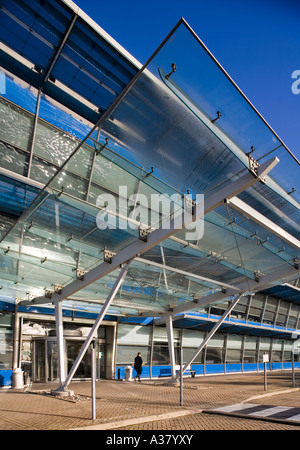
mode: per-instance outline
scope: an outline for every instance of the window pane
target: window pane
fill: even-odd
[[[226,360],[227,363],[241,363],[242,361],[242,351],[239,349],[227,349]]]
[[[155,365],[166,365],[170,364],[169,351],[168,347],[167,346],[155,345],[153,347],[153,353],[152,364]]]
[[[222,348],[207,348],[206,355],[206,364],[211,364],[224,363],[224,349]]]
[[[123,365],[132,365],[134,364],[134,360],[138,352],[141,352],[142,356],[143,364],[145,365],[149,365],[150,361],[150,348],[148,347],[136,346],[118,345],[117,347],[116,364]]]
[[[4,143],[0,141],[0,166],[5,169],[13,171],[20,175],[25,176],[27,175],[28,164],[28,160],[29,154],[10,145]]]
[[[246,363],[256,363],[257,361],[257,350],[251,350],[245,349],[244,354],[244,358],[243,362]]]
[[[235,349],[241,349],[242,347],[242,336],[238,335],[228,335],[227,344],[227,348],[230,349],[230,348]]]
[[[187,329],[183,330],[183,339],[182,343],[183,347],[191,347],[196,348],[200,345],[204,338],[204,332],[194,330],[190,330]]]
[[[271,340],[270,338],[261,338],[260,345],[260,350],[270,350]]]
[[[75,148],[77,144],[75,138],[70,137],[65,133],[42,121],[39,121],[37,126],[35,143],[34,150],[34,154],[51,163],[57,166],[61,166],[63,163]]]
[[[31,168],[30,177],[34,180],[44,184],[47,184],[57,171],[57,167],[54,166],[49,163],[46,162],[41,159],[34,156],[33,156]]]
[[[225,337],[224,335],[219,333],[215,333],[213,337],[208,341],[207,346],[208,347],[218,347],[223,348],[224,346],[224,341]]]
[[[283,344],[283,340],[281,339],[274,339],[273,342],[273,348],[274,352],[276,350],[281,351],[282,349]]]
[[[150,338],[152,330],[151,327],[141,326],[137,325],[119,324],[118,329],[118,341],[117,339],[118,344],[122,344],[149,345],[150,343]]]
[[[255,337],[246,336],[245,338],[245,342],[244,346],[246,350],[247,349],[256,350],[257,348],[258,339]]]
[[[166,328],[160,327],[154,327],[154,342],[163,342],[168,343],[167,332]],[[175,343],[180,341],[180,330],[178,329],[173,329],[173,335]]]
[[[32,128],[34,119],[32,115],[26,112],[2,98],[0,98],[0,135],[2,139],[12,144],[25,150],[29,150],[30,146],[32,132]]]
[[[183,362],[186,363],[190,360],[195,352],[196,349],[194,348],[184,348],[183,351]],[[202,350],[197,356],[192,363],[193,364],[203,364],[203,359],[204,351]]]

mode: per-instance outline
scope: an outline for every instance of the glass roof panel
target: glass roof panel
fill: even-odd
[[[281,145],[277,138],[187,26],[182,22],[168,41],[156,55],[109,117],[90,136],[95,148],[84,145],[77,146],[69,158],[31,205],[1,243],[4,275],[11,281],[25,285],[32,275],[41,290],[49,289],[54,284],[67,284],[76,278],[76,269],[89,270],[102,262],[104,250],[118,252],[139,240],[138,228],[143,227],[149,230],[162,225],[163,220],[183,210],[182,195],[189,193],[194,200],[197,193],[208,195],[214,190],[221,189],[225,183],[247,172],[249,168],[249,148],[256,147],[252,153],[262,161],[266,154],[276,154],[275,147]],[[294,248],[283,245],[282,239],[273,237],[265,241],[267,233],[248,218],[226,206],[222,206],[205,217],[204,234],[198,239],[187,241],[185,228],[142,255],[150,263],[132,262],[124,283],[114,303],[125,310],[168,311],[172,307],[222,289],[221,283],[237,284],[244,279],[254,280],[256,274],[269,274],[276,270],[293,264]],[[297,200],[286,192],[286,186],[275,184],[281,180],[269,177],[266,183],[247,190],[243,195],[248,199],[252,197],[252,206],[274,216],[274,205],[279,209],[279,201],[284,203],[282,210],[286,216],[275,213],[281,226],[290,228],[294,236],[299,215]],[[115,271],[76,293],[71,299],[80,302],[103,302],[119,273]],[[173,209],[165,211],[151,201],[158,194],[165,198],[174,194]],[[171,270],[171,266],[190,272],[190,277]],[[215,279],[215,283],[208,280],[201,280],[193,275]],[[172,64],[176,62],[176,71],[168,75]],[[163,268],[151,265],[152,261],[168,266]],[[293,209],[293,217],[288,220],[288,209]],[[149,221],[149,217],[153,212],[156,221]],[[214,122],[218,110],[223,114]],[[288,170],[283,163],[281,170]],[[285,150],[288,157],[294,158]]]
[[[3,33],[1,33],[4,42],[23,56],[42,68],[46,68],[54,52],[55,48],[59,43],[62,37],[69,20],[71,19],[71,14],[51,0],[45,3],[37,0],[31,1],[3,0],[0,16],[0,23]]]

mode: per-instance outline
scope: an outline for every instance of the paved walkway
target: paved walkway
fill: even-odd
[[[91,393],[91,382],[73,382],[69,388],[75,392],[74,398],[62,399],[51,396],[47,391],[51,388],[57,388],[57,384],[48,385],[33,384],[30,391],[22,392],[11,390],[0,390],[0,430],[68,430],[77,429],[120,430],[300,430],[300,424],[285,423],[284,418],[276,423],[267,419],[266,415],[263,420],[228,415],[208,414],[205,411],[247,402],[251,404],[300,408],[300,372],[296,372],[296,388],[292,388],[291,372],[268,372],[268,387],[265,393],[263,374],[245,374],[189,378],[184,378],[183,406],[180,406],[180,388],[167,384],[168,380],[133,382],[102,380],[96,383],[96,420],[92,420]]]

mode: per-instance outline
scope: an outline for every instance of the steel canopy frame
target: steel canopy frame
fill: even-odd
[[[262,276],[259,281],[251,280],[247,280],[237,286],[240,290],[242,292],[256,293],[268,287],[274,283],[278,282],[286,278],[290,278],[295,279],[299,277],[299,271],[297,265],[295,266],[288,265],[284,269],[280,269],[271,273],[267,275]],[[193,302],[187,302],[182,305],[178,306],[174,308],[171,314],[173,315],[201,307],[201,306],[208,305],[235,295],[236,295],[236,290],[232,289],[229,289],[223,292],[216,292],[202,297],[194,300]]]
[[[202,217],[222,204],[227,199],[235,196],[262,180],[279,161],[276,157],[265,163],[258,168],[257,175],[250,171],[234,181],[229,181],[222,189],[211,195],[205,198],[203,211],[197,213],[197,207],[193,216],[186,218],[184,212],[176,218],[171,220],[169,229],[157,229],[147,235],[147,241],[139,240],[129,245],[111,258],[111,263],[104,262],[92,269],[84,275],[83,279],[77,279],[72,282],[63,288],[60,293],[55,293],[50,297],[39,297],[32,300],[31,304],[55,303],[66,299],[90,284],[109,274],[125,263],[141,255],[162,242],[166,239],[175,234],[178,230],[187,227],[193,222]],[[233,292],[236,293],[235,287]],[[178,225],[181,224],[180,229]]]
[[[171,220],[169,229],[158,229],[149,234],[146,241],[140,240],[128,246],[111,258],[111,263],[103,262],[85,274],[83,279],[77,279],[62,289],[60,293],[52,294],[51,299],[46,297],[38,298],[31,302],[35,304],[48,303],[54,303],[56,307],[57,331],[57,340],[59,359],[59,376],[61,385],[59,390],[65,392],[75,373],[103,318],[113,300],[127,273],[130,261],[144,253],[174,234],[178,231],[178,223],[181,223],[181,228],[187,227],[191,223],[214,209],[223,203],[226,199],[234,197],[244,190],[262,180],[279,161],[278,158],[273,158],[258,168],[257,175],[250,171],[244,175],[233,181],[228,182],[222,189],[207,197],[204,202],[204,210],[199,213],[196,207],[193,216],[187,219],[182,212],[182,220],[178,222],[178,218]],[[99,315],[71,369],[64,381],[65,374],[62,361],[63,347],[62,313],[61,302],[90,284],[121,267],[123,267]],[[168,325],[169,345],[172,361],[173,373],[174,371],[174,351],[172,343],[172,316],[167,319]],[[237,290],[233,288],[234,294]],[[220,293],[223,297],[225,293]]]
[[[231,302],[228,308],[219,320],[212,329],[207,335],[188,362],[183,366],[182,371],[183,375],[185,371],[198,355],[201,351],[207,344],[209,341],[214,335],[218,329],[222,324],[230,313],[232,311],[239,301],[244,294],[239,295],[236,296]],[[176,379],[178,379],[180,375],[179,372],[176,376]]]
[[[169,230],[161,229],[155,230],[148,234],[146,242],[141,240],[129,245],[111,258],[111,263],[103,262],[85,274],[83,278],[75,280],[63,288],[60,293],[55,293],[50,297],[39,297],[30,302],[21,302],[21,304],[44,304],[54,303],[56,308],[57,334],[59,353],[60,383],[64,389],[68,386],[80,362],[104,316],[126,275],[130,261],[138,257],[147,251],[175,234],[179,229],[177,225],[180,221],[176,217],[176,221],[171,221]],[[65,377],[62,359],[63,332],[62,327],[62,301],[68,298],[85,287],[116,270],[123,267],[102,309],[69,374]],[[249,172],[233,181],[229,181],[218,191],[204,199],[204,210],[201,214],[205,215],[225,202],[229,201],[248,188],[263,180],[266,176],[279,161],[277,158],[273,158],[257,168],[257,173]],[[237,291],[246,292],[252,285],[252,290],[260,290],[263,282],[266,286],[286,274],[297,271],[289,265],[288,269],[263,277],[260,283],[249,281],[235,287],[226,286],[227,291],[206,296],[193,302],[188,302],[181,306],[175,307],[166,317],[169,338],[169,343],[172,342],[172,315],[183,310],[188,310],[196,308],[203,304],[235,295]],[[96,129],[101,127],[102,123],[108,119],[124,98],[134,84],[142,74],[152,60],[182,22],[195,34],[182,18],[181,19],[145,64],[136,74],[83,140],[79,144],[58,171],[59,174],[66,166],[70,160]],[[180,229],[188,226],[192,221],[196,221],[199,217],[196,212],[192,219],[181,221],[182,225]],[[37,205],[44,190],[51,186],[52,178],[33,202]],[[174,348],[169,350],[174,364]],[[72,2],[65,0],[67,6],[73,6]],[[236,301],[242,296],[238,295],[231,305]],[[225,70],[217,63],[223,72]],[[76,14],[72,20],[76,21]],[[183,213],[181,218],[185,219]]]

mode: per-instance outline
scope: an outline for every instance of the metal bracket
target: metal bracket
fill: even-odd
[[[295,191],[296,193],[296,189],[293,187],[292,187],[290,192],[287,193],[287,195],[290,195],[294,193]]]
[[[256,177],[258,177],[258,169],[260,166],[258,162],[248,153],[247,156],[248,156],[249,164],[249,171]],[[260,179],[262,183],[266,183],[266,178],[264,177],[260,178]]]
[[[164,77],[166,78],[164,79],[168,80],[172,74],[176,71],[177,68],[175,63],[172,63],[171,65],[172,71]]]
[[[293,261],[294,263],[294,268],[297,270],[299,270],[299,261],[296,257]]]
[[[229,222],[225,223],[224,224],[225,227],[229,226],[236,223],[236,217],[232,217],[232,218]]]
[[[105,249],[103,250],[104,256],[104,262],[111,264],[112,264],[112,260],[113,256],[117,255],[115,254],[117,253],[109,251]]]
[[[66,240],[66,244],[72,240],[73,238],[73,234],[71,234],[69,238]]]
[[[194,216],[196,203],[195,201],[186,195],[184,195],[184,209],[190,213],[191,213],[192,216]]]
[[[78,280],[82,280],[83,282],[84,278],[84,274],[85,275],[87,271],[85,270],[80,269],[76,269],[76,276]]]
[[[26,224],[24,227],[24,232],[28,232],[32,227],[33,225],[33,221],[31,221],[30,225],[27,226]]]
[[[144,178],[145,179],[151,175],[154,171],[154,166],[151,166],[150,170],[151,168],[150,172],[147,173]]]
[[[101,153],[101,151],[105,149],[109,142],[109,138],[107,137],[106,136],[105,142],[106,143],[101,145],[97,142],[95,142],[95,145],[96,155],[100,155],[98,154]]]
[[[260,272],[259,271],[255,271],[254,274],[254,278],[255,282],[259,283],[259,278]]]
[[[63,285],[57,284],[55,284],[54,287],[54,292],[57,294],[61,294],[63,287]]]
[[[144,242],[147,242],[148,235],[150,234],[150,230],[148,229],[143,228],[139,227],[138,232],[139,230],[139,239]]]
[[[50,299],[52,298],[53,290],[49,289],[45,289],[45,297]]]
[[[222,117],[221,111],[217,111],[217,117],[211,120],[212,123],[214,123]]]
[[[60,197],[64,192],[64,188],[62,185],[61,191],[56,195],[56,199]]]
[[[266,239],[262,241],[263,240],[259,240],[256,244],[258,245],[262,245],[268,242],[269,241],[269,237],[266,238]]]
[[[258,174],[257,170],[259,166],[258,162],[249,154],[248,153],[249,166],[249,170],[256,176],[258,176]]]

